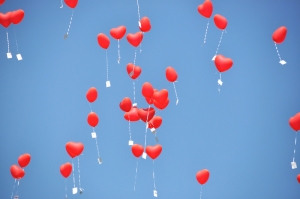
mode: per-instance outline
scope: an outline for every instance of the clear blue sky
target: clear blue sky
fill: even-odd
[[[217,85],[218,73],[212,60],[222,32],[215,27],[211,17],[206,44],[202,46],[207,20],[198,13],[197,6],[204,1],[139,0],[141,17],[149,16],[152,26],[151,32],[145,34],[142,44],[142,53],[137,53],[136,64],[142,68],[142,73],[136,82],[136,99],[139,107],[146,108],[147,104],[141,94],[141,85],[148,80],[156,89],[168,88],[170,103],[165,110],[157,112],[163,119],[163,124],[158,130],[158,138],[164,150],[154,163],[158,198],[199,198],[200,186],[195,178],[196,172],[205,168],[210,171],[210,178],[203,188],[202,199],[244,199],[296,199],[300,197],[300,185],[296,180],[300,168],[293,170],[290,165],[293,155],[295,133],[288,124],[289,118],[300,111],[299,76],[300,50],[299,31],[299,17],[300,4],[299,0],[229,1],[214,0],[214,14],[221,14],[227,18],[228,24],[218,53],[233,59],[234,65],[230,70],[222,74],[223,85],[219,94]],[[71,195],[72,177],[68,177],[68,198],[153,198],[152,159],[140,159],[135,193],[133,190],[136,162],[129,146],[128,122],[124,120],[123,113],[119,108],[119,102],[125,97],[133,98],[132,80],[126,74],[126,64],[133,61],[135,48],[127,43],[125,36],[121,41],[121,65],[117,64],[117,41],[108,35],[111,28],[125,24],[128,33],[138,32],[138,18],[136,1],[80,0],[74,12],[73,22],[67,40],[62,39],[68,28],[72,10],[65,5],[60,9],[60,0],[45,1],[29,0],[7,0],[0,8],[1,13],[18,9],[25,10],[25,16],[21,24],[8,27],[12,59],[7,59],[6,29],[0,26],[0,125],[1,187],[0,198],[10,198],[14,181],[9,170],[10,166],[17,163],[18,156],[24,153],[31,153],[32,162],[25,170],[26,174],[20,183],[19,192],[20,198],[63,198],[65,181],[59,171],[60,165],[71,160],[65,149],[65,144],[70,141],[81,142],[86,146],[80,159],[81,185],[85,190],[82,195]],[[84,95],[90,87],[97,87],[99,99],[91,106],[101,119],[96,129],[103,165],[98,165],[95,143],[90,134],[92,130],[85,120],[91,109]],[[109,78],[113,87],[105,88],[106,74],[105,51],[97,45],[96,36],[102,32],[109,36],[111,41],[108,51]],[[288,63],[284,66],[280,65],[271,34],[279,27],[285,25],[288,30],[286,41],[278,45],[281,57]],[[178,72],[177,90],[180,103],[176,106],[173,85],[165,79],[165,68],[172,65]],[[139,122],[131,124],[133,140],[137,143],[144,144],[145,123]],[[14,27],[23,61],[19,61],[14,57],[17,52],[14,33]],[[156,145],[154,137],[148,130],[147,144]],[[300,146],[298,142],[296,156],[296,161],[300,167]],[[76,185],[79,179],[75,170]]]

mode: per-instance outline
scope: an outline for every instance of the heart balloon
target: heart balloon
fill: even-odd
[[[118,26],[120,27],[112,28],[110,31],[110,35],[115,39],[122,39],[126,32],[126,27],[124,26]]]
[[[153,102],[154,106],[159,109],[161,110],[165,109],[168,105],[169,103],[169,99],[168,99],[163,103],[165,104],[162,104],[158,103],[155,99]]]
[[[84,149],[84,145],[80,142],[76,143],[77,142],[68,142],[66,145],[66,150],[68,154],[69,154],[71,158],[73,158],[80,155]]]
[[[284,26],[279,27],[277,30],[275,30],[272,36],[273,41],[277,43],[278,44],[282,43],[285,39],[287,32],[287,28]]]
[[[209,0],[205,0],[204,3],[198,6],[198,12],[203,16],[207,18],[210,18],[212,14],[213,10],[213,5],[211,1]]]
[[[130,63],[128,65],[127,63],[126,69],[129,76],[133,79],[134,79],[138,78],[142,70],[141,69],[139,66],[135,66],[134,64]]]
[[[125,113],[124,116],[124,117],[127,121],[134,122],[138,121],[140,118],[138,114],[138,108],[134,107],[132,107],[130,111]]]
[[[298,183],[300,183],[300,173],[299,175],[298,173],[297,178]]]
[[[144,109],[142,109],[142,108],[138,110],[138,114],[141,120],[145,122],[147,121],[147,122],[151,120],[155,114],[155,109],[151,107],[150,108]]]
[[[153,128],[157,129],[161,126],[162,122],[162,118],[159,116],[154,116],[148,123],[148,128]]]
[[[215,63],[215,65],[218,71],[220,72],[224,72],[228,70],[232,67],[233,63],[233,61],[229,58],[227,58],[222,55],[217,55],[214,61]]]
[[[98,95],[97,90],[95,87],[92,87],[87,91],[86,96],[87,100],[91,103],[95,101],[96,100]]]
[[[72,165],[68,162],[66,163],[61,165],[60,168],[60,172],[62,176],[66,178],[69,177],[70,173],[71,175],[72,169]]]
[[[166,89],[162,89],[161,91],[154,92],[153,97],[156,102],[163,105],[166,101],[168,98],[168,91]]]
[[[25,173],[23,169],[16,165],[12,165],[10,168],[10,170],[12,177],[16,179],[20,179],[24,177]]]
[[[217,13],[214,17],[214,20],[215,24],[219,29],[224,30],[227,26],[227,19],[224,17],[218,14]]]
[[[146,151],[147,155],[153,159],[156,159],[160,154],[162,150],[162,146],[158,144],[154,146],[148,146],[146,147]]]
[[[119,105],[121,110],[125,111],[123,112],[128,112],[130,111],[132,107],[132,103],[130,99],[131,98],[125,97],[120,103]]]
[[[99,121],[97,114],[93,112],[90,112],[88,115],[87,120],[88,124],[93,127],[96,127]]]
[[[196,178],[198,182],[202,185],[206,183],[208,181],[210,173],[209,172],[207,169],[203,169],[203,170],[197,172],[196,174]]]
[[[75,8],[77,6],[78,0],[64,0],[64,1],[66,4],[67,5],[71,8]]]
[[[175,69],[170,66],[166,68],[166,77],[169,82],[174,82],[176,81],[178,76],[176,71],[175,70]]]
[[[0,6],[6,1],[4,0],[0,0]]]
[[[292,129],[296,131],[300,130],[300,112],[298,113],[294,116],[290,118],[289,123]]]
[[[26,167],[30,162],[31,158],[30,154],[26,153],[27,154],[24,154],[20,156],[19,155],[18,161],[18,165],[19,163],[20,167]]]
[[[148,17],[143,17],[140,21],[140,25],[142,26],[139,27],[142,32],[146,32],[150,31],[151,27],[150,21]]]
[[[10,16],[11,12],[7,12],[6,14],[0,13],[0,24],[6,28],[10,26],[9,25],[11,24]]]
[[[139,46],[139,45],[141,42],[143,38],[143,33],[141,32],[137,32],[134,34],[130,33],[127,35],[127,39],[130,44],[135,47]]]
[[[24,14],[25,14],[23,10],[20,9],[12,12],[11,11],[10,18],[11,22],[14,24],[18,24],[23,20],[24,16]]]
[[[144,150],[143,146],[142,146],[138,144],[133,144],[131,149],[134,156],[138,158],[142,155]]]
[[[97,40],[99,45],[103,48],[106,49],[108,48],[110,44],[110,40],[109,39],[105,34],[101,33],[100,32],[97,36]]]
[[[145,82],[142,86],[142,95],[146,98],[152,98],[154,91],[153,87],[152,86],[149,82]]]
[[[153,104],[154,99],[152,98],[145,98],[146,102],[150,105],[151,104]]]

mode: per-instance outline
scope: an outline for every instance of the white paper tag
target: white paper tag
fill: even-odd
[[[142,157],[144,159],[146,159],[147,155],[145,152],[143,152]]]
[[[296,162],[291,162],[292,169],[296,169],[297,167],[297,166]]]
[[[150,130],[152,133],[156,133],[156,129],[155,128],[151,128]]]
[[[74,194],[77,194],[78,190],[77,187],[74,187],[72,190],[73,195]]]
[[[154,190],[153,193],[154,197],[157,197],[158,195],[156,190]]]
[[[12,58],[12,54],[10,53],[11,52],[7,53],[7,58],[10,59]]]
[[[16,56],[18,60],[18,61],[22,60],[22,58],[21,54],[17,54]]]
[[[218,85],[222,86],[223,82],[222,83],[221,79],[218,79]]]
[[[102,164],[102,160],[99,156],[98,161],[99,162],[97,163]]]
[[[92,138],[97,138],[96,132],[92,132],[91,134]]]
[[[279,63],[283,65],[287,64],[286,63],[284,60],[280,60]]]
[[[128,145],[130,145],[130,146],[134,144],[135,143],[131,140],[129,140]]]
[[[139,28],[141,28],[141,23],[142,22],[138,21]]]
[[[110,81],[106,81],[106,87],[111,87]]]
[[[137,103],[133,103],[132,106],[133,107],[137,107]]]
[[[214,61],[216,57],[216,54],[212,59],[212,61]]]

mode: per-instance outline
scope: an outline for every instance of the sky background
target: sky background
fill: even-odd
[[[214,8],[208,31],[206,44],[202,47],[207,21],[196,9],[204,1],[186,0],[171,1],[139,0],[141,17],[148,16],[153,28],[145,34],[141,46],[142,54],[137,47],[136,65],[142,67],[142,72],[136,83],[136,101],[140,109],[148,107],[141,93],[141,87],[144,82],[150,82],[157,90],[168,89],[170,102],[167,108],[156,113],[164,119],[157,135],[163,151],[154,164],[156,186],[159,198],[200,198],[200,186],[195,177],[196,172],[205,168],[210,171],[210,178],[202,188],[202,199],[228,198],[295,199],[300,197],[300,186],[296,179],[300,169],[291,169],[294,146],[295,133],[288,124],[288,119],[300,111],[299,77],[300,67],[299,15],[300,5],[299,0],[267,0],[261,1],[213,0]],[[128,143],[129,138],[128,125],[118,104],[125,97],[133,98],[132,81],[127,74],[126,65],[134,59],[135,48],[128,43],[125,36],[121,41],[121,64],[117,63],[117,41],[109,35],[110,29],[122,25],[126,26],[128,34],[139,31],[136,0],[91,0],[87,2],[80,0],[75,10],[69,36],[65,41],[63,37],[68,27],[72,11],[67,5],[60,9],[61,1],[7,0],[0,8],[1,13],[23,8],[25,16],[22,22],[7,29],[13,58],[7,59],[6,28],[0,27],[0,142],[0,181],[1,187],[0,198],[10,198],[15,182],[10,173],[10,166],[17,163],[18,156],[28,152],[32,158],[30,163],[25,169],[26,174],[18,188],[20,198],[65,198],[65,180],[59,172],[60,165],[72,161],[64,148],[68,141],[82,142],[85,147],[80,159],[80,175],[83,194],[72,195],[72,175],[67,180],[68,198],[153,198],[152,160],[140,158],[135,193],[133,189],[135,178],[136,160]],[[219,75],[212,59],[214,55],[222,32],[214,24],[212,17],[219,13],[229,21],[218,53],[232,59],[234,63],[231,69],[222,74],[223,85],[219,94],[217,82]],[[103,163],[98,165],[95,140],[91,138],[92,129],[86,120],[90,107],[85,95],[90,86],[98,89],[98,98],[92,107],[101,120],[96,128],[99,148]],[[111,43],[107,51],[111,88],[105,88],[106,74],[105,50],[98,45],[96,37],[100,32],[109,36]],[[278,45],[280,55],[288,64],[281,66],[272,39],[273,32],[280,26],[286,26],[288,31],[285,41]],[[132,136],[135,143],[144,144],[145,124],[140,121],[131,124]],[[179,101],[177,107],[173,85],[165,79],[165,68],[171,66],[179,73],[176,85]],[[155,145],[156,141],[152,133],[147,131],[147,145]],[[296,147],[296,162],[300,165],[300,143]],[[17,61],[16,37],[23,60]],[[78,186],[77,159],[74,157],[76,185]]]

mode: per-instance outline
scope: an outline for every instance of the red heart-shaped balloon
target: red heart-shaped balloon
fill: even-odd
[[[140,23],[141,27],[139,27],[142,32],[147,32],[151,30],[151,25],[150,21],[148,17],[143,17],[140,21]]]
[[[0,6],[6,1],[4,0],[0,0]]]
[[[126,68],[128,75],[133,79],[134,79],[138,78],[142,71],[140,67],[138,66],[133,65],[135,64],[129,63]]]
[[[87,120],[88,124],[93,127],[96,127],[99,121],[99,119],[96,113],[92,112],[91,111],[88,115]]]
[[[228,70],[232,67],[233,63],[232,59],[224,57],[223,55],[217,55],[214,61],[215,63],[215,65],[218,71],[220,72],[224,72]]]
[[[66,4],[67,5],[71,8],[75,8],[77,6],[78,0],[64,0],[64,1]]]
[[[148,146],[146,147],[146,151],[147,155],[153,159],[156,159],[160,154],[162,150],[162,146],[158,144],[154,146]]]
[[[139,45],[142,41],[143,37],[143,33],[141,32],[137,32],[134,34],[130,33],[127,35],[127,39],[130,44],[135,47],[139,46]]]
[[[160,90],[162,91],[158,91],[154,92],[153,97],[156,102],[163,105],[166,101],[168,98],[168,91],[165,89]]]
[[[152,98],[145,98],[146,102],[150,105],[151,104],[153,104],[154,99]]]
[[[208,181],[210,173],[209,172],[207,169],[203,169],[203,170],[197,172],[196,174],[196,178],[198,182],[202,185],[206,183]]]
[[[120,109],[124,111],[124,112],[128,112],[130,111],[132,107],[132,103],[130,99],[131,98],[125,97],[120,103],[119,105]]]
[[[289,119],[289,123],[292,129],[296,131],[300,130],[300,112],[298,113],[294,116]]]
[[[61,165],[60,168],[60,172],[62,176],[66,178],[69,177],[70,173],[71,175],[72,169],[72,165],[68,162],[66,163]]]
[[[138,144],[133,144],[131,149],[134,156],[138,158],[142,155],[144,150],[143,146],[142,146]]]
[[[66,150],[69,155],[73,158],[80,155],[84,149],[84,145],[80,142],[76,143],[77,142],[68,142],[66,145]]]
[[[152,98],[153,94],[154,94],[154,90],[152,86],[149,82],[145,82],[142,86],[142,95],[146,98]]]
[[[298,173],[297,178],[298,183],[300,183],[300,173],[299,175]]]
[[[206,0],[204,3],[198,6],[198,12],[203,16],[207,18],[210,18],[212,14],[213,10],[213,5],[211,1],[210,0]]]
[[[155,99],[153,102],[154,106],[159,109],[162,110],[167,107],[169,103],[169,99],[168,99],[163,103],[165,104],[162,104],[158,103]]]
[[[10,18],[11,22],[14,24],[18,24],[23,20],[24,16],[24,14],[25,14],[23,10],[20,9],[12,12],[11,11]]]
[[[176,70],[170,66],[166,68],[166,77],[169,82],[174,82],[176,81],[178,76]]]
[[[20,179],[24,177],[25,173],[23,169],[16,165],[12,165],[10,168],[10,170],[12,177],[16,179]]]
[[[287,32],[287,28],[284,26],[279,27],[277,30],[275,30],[272,36],[273,41],[277,43],[278,44],[282,43],[285,39]]]
[[[162,122],[162,118],[159,116],[154,116],[148,123],[148,128],[153,128],[157,129],[161,126]]]
[[[97,36],[97,39],[98,43],[100,46],[101,47],[105,49],[106,49],[108,48],[110,44],[110,40],[109,39],[105,34],[101,33],[100,32]]]
[[[141,120],[145,122],[147,121],[147,122],[151,120],[155,114],[155,109],[151,107],[150,108],[142,109],[142,108],[138,110],[138,114]]]
[[[124,26],[118,26],[120,27],[112,28],[110,31],[110,35],[115,39],[122,39],[126,32],[126,27]]]
[[[18,163],[20,166],[21,167],[26,167],[30,162],[31,158],[30,154],[26,153],[27,154],[20,155],[18,159]]]
[[[10,26],[9,25],[11,24],[10,16],[11,12],[7,12],[6,14],[0,13],[0,24],[6,28]]]
[[[227,19],[219,14],[217,14],[214,16],[214,20],[215,24],[219,29],[224,30],[227,26]]]
[[[134,122],[138,121],[140,118],[138,114],[138,108],[134,107],[132,107],[130,111],[125,113],[124,116],[124,117],[127,121]]]
[[[98,95],[97,90],[95,87],[92,87],[87,91],[86,96],[87,100],[91,103],[95,101],[96,100]]]

